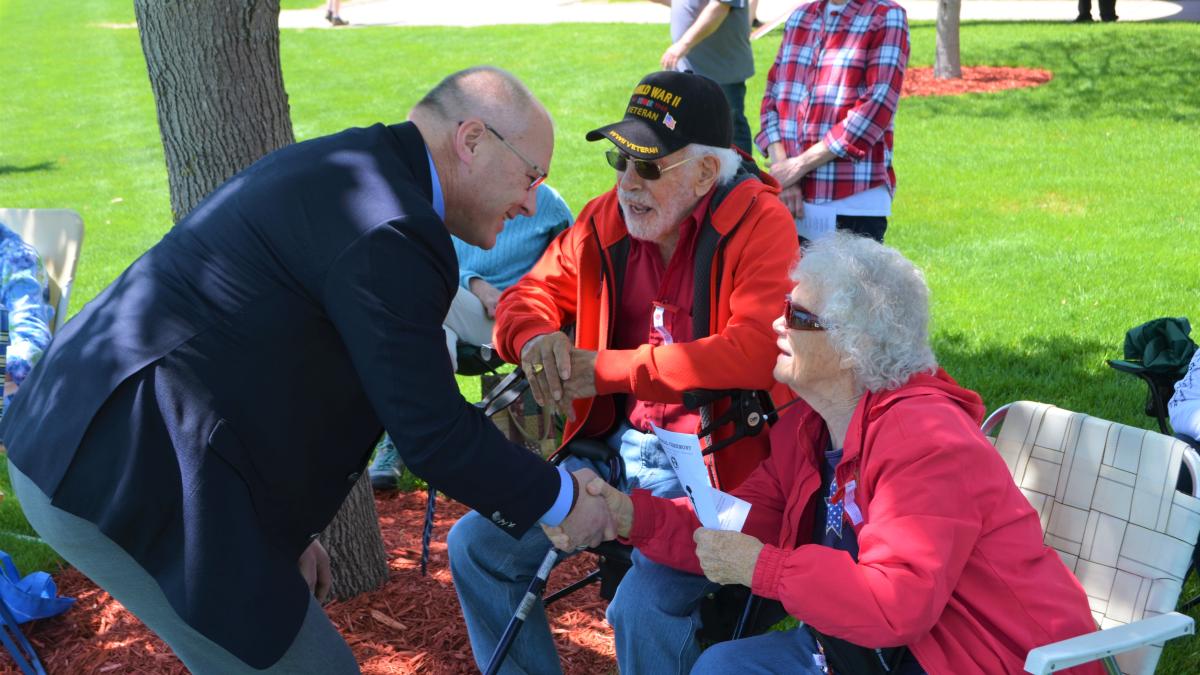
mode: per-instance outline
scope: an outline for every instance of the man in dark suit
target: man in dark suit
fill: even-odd
[[[515,77],[493,68],[475,68],[448,76],[413,109],[406,124],[353,129],[280,149],[228,180],[66,325],[0,424],[14,486],[31,522],[48,543],[159,633],[194,673],[271,672],[304,673],[358,672],[353,657],[308,591],[328,588],[328,560],[317,539],[364,468],[375,440],[386,427],[415,474],[474,508],[515,538],[537,523],[574,529],[583,541],[597,541],[612,525],[601,501],[578,490],[579,479],[506,441],[458,392],[441,327],[458,282],[451,234],[482,247],[491,247],[505,219],[536,211],[535,188],[545,177],[553,149],[552,124],[545,109]]]

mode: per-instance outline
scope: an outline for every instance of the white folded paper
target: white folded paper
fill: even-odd
[[[741,531],[751,506],[748,502],[713,488],[703,458],[699,439],[696,435],[674,432],[652,425],[653,430],[692,503],[693,509],[701,523],[705,528],[735,531]]]

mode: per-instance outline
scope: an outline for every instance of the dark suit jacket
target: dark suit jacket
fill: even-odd
[[[95,523],[153,575],[178,613],[199,631],[256,668],[273,664],[291,643],[305,614],[308,591],[295,567],[299,554],[330,521],[367,461],[374,442],[386,426],[412,471],[519,536],[551,506],[559,489],[556,469],[509,441],[458,393],[441,327],[457,285],[457,264],[448,231],[431,206],[431,179],[425,145],[414,124],[352,129],[288,147],[270,154],[221,186],[68,323],[24,384],[0,427],[11,461],[51,497],[55,505]]]

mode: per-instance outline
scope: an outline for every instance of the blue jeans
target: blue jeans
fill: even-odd
[[[551,544],[539,527],[532,528],[519,539],[514,539],[479,514],[472,511],[454,525],[447,538],[450,566],[476,662],[481,670],[485,667],[505,628]],[[624,478],[617,487],[627,493],[636,488],[647,489],[657,496],[676,497],[683,493],[675,474],[655,437],[622,424],[607,440],[610,447],[618,450],[624,462]],[[517,636],[500,671],[504,674],[537,674],[562,672],[544,611],[532,611]],[[608,467],[573,457],[564,460],[564,467],[572,471],[587,467],[607,479]]]
[[[730,105],[733,125],[733,137],[734,145],[741,149],[749,155],[752,155],[752,142],[749,125],[744,110],[744,102],[746,94],[746,86],[744,82],[721,84],[721,88]]]
[[[605,616],[614,630],[618,664],[620,673],[648,673],[668,675],[683,675],[689,672],[701,653],[695,632],[701,627],[699,607],[701,600],[709,593],[720,589],[718,585],[701,576],[677,570],[654,562],[635,550],[633,554],[633,565],[620,584]]]
[[[744,639],[719,643],[705,650],[691,671],[692,675],[723,675],[736,672],[740,675],[769,675],[782,672],[804,675],[817,675],[825,673],[813,659],[818,650],[815,640],[807,629],[803,626],[786,631],[775,631]]]

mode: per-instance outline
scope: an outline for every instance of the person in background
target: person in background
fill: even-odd
[[[469,244],[456,237],[452,238],[459,265],[459,285],[443,326],[452,366],[457,370],[457,343],[461,341],[478,346],[491,343],[497,302],[502,291],[514,283],[533,266],[555,236],[570,225],[573,219],[571,211],[558,192],[543,182],[537,189],[537,211],[533,216],[519,215],[507,221],[493,248],[487,250]],[[376,455],[369,469],[370,479],[374,489],[385,492],[397,490],[403,470],[400,454],[389,435],[385,434],[376,448]]]
[[[702,528],[686,499],[661,499],[639,489],[629,497],[596,478],[586,491],[606,496],[619,534],[651,560],[706,577],[711,584],[741,584],[763,598],[778,600],[802,626],[714,645],[690,668],[693,674],[751,673],[944,675],[1020,672],[1029,649],[1096,630],[1085,592],[1054,549],[1045,546],[1039,516],[1011,478],[1007,465],[978,428],[985,408],[978,394],[959,386],[937,363],[928,341],[928,289],[919,270],[895,250],[851,233],[835,233],[810,243],[793,274],[794,286],[774,324],[777,352],[774,376],[801,399],[770,430],[771,455],[732,493],[751,504],[742,532]],[[639,632],[648,642],[681,622],[680,616],[647,599],[637,620]],[[1096,662],[1072,672],[1103,673]]]
[[[1098,0],[1097,3],[1101,21],[1106,22],[1114,22],[1118,20],[1115,10],[1116,0]],[[1079,23],[1087,23],[1094,22],[1091,11],[1092,5],[1092,0],[1078,0],[1078,15],[1074,22]]]
[[[733,123],[733,144],[748,155],[753,151],[750,130],[744,111],[746,90],[745,82],[754,75],[754,61],[749,39],[752,3],[748,6],[747,0],[652,0],[671,8],[671,44],[661,57],[660,64],[664,70],[690,71],[709,78],[719,84],[730,106]]]
[[[348,22],[340,16],[341,0],[327,0],[325,19],[334,27],[348,25]]]
[[[1200,349],[1197,349],[1189,364],[1187,372],[1183,378],[1176,383],[1174,393],[1168,404],[1168,409],[1171,425],[1176,434],[1183,434],[1194,440],[1200,440]]]
[[[3,397],[0,401],[0,417],[7,410],[12,398],[41,357],[51,340],[50,327],[55,311],[47,304],[48,284],[44,269],[37,251],[6,225],[0,222],[0,346],[2,346],[4,381]]]
[[[785,188],[780,197],[796,217],[798,234],[811,240],[835,229],[845,229],[883,241],[897,181],[893,167],[893,119],[900,97],[909,51],[909,33],[905,10],[892,0],[820,0],[799,6],[788,19],[780,49],[768,76],[761,108],[762,129],[755,141],[769,160],[772,176]]]

